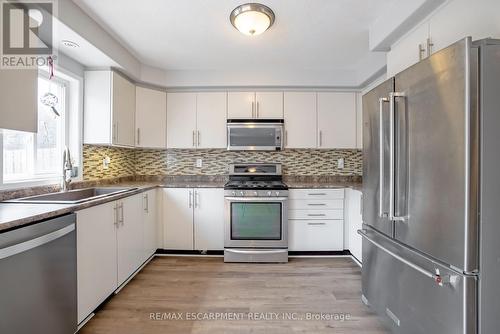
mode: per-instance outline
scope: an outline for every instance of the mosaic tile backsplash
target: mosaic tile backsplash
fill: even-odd
[[[131,149],[88,145],[84,145],[84,179],[89,180],[134,175],[222,175],[227,174],[229,164],[235,162],[282,162],[284,175],[309,175],[313,176],[336,175],[354,176],[362,174],[362,151],[353,149],[314,150],[310,149],[290,149],[280,152],[227,151],[223,149],[171,149],[165,150],[143,149]],[[111,162],[108,169],[104,169],[102,162],[105,156],[110,156]],[[338,169],[336,161],[340,158],[344,158],[344,169]],[[203,159],[203,167],[198,169],[195,165],[197,158]]]

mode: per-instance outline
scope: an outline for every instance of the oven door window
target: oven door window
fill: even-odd
[[[276,140],[276,129],[271,127],[272,128],[261,128],[257,127],[255,128],[237,127],[235,128],[230,128],[229,135],[230,136],[229,140],[230,146],[235,147],[246,147],[250,146],[265,147],[271,147],[277,145]]]
[[[231,240],[281,240],[282,236],[282,204],[278,202],[260,202],[256,203],[231,203]]]

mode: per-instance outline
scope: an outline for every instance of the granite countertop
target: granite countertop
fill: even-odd
[[[159,187],[170,188],[222,188],[228,178],[221,176],[213,177],[189,177],[185,178],[167,177],[160,178],[154,177],[128,177],[111,180],[78,182],[72,185],[73,189],[92,187],[126,187],[135,188],[128,191],[76,204],[40,204],[18,203],[0,203],[0,233],[16,228],[101,204],[113,201]],[[297,177],[287,176],[284,181],[290,189],[325,188],[349,188],[361,190],[361,177]],[[33,188],[4,191],[0,194],[1,200],[31,196],[60,190],[57,186]]]

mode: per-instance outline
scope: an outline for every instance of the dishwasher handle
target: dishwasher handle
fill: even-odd
[[[33,239],[26,241],[7,247],[0,249],[0,260],[13,256],[32,249],[43,245],[53,241],[62,237],[70,233],[75,230],[75,223],[72,224],[60,229]]]

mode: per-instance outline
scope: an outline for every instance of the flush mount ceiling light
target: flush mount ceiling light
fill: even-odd
[[[275,16],[272,10],[267,6],[257,3],[247,3],[237,7],[230,13],[230,20],[233,26],[242,33],[251,36],[259,35],[271,27],[275,20]]]

